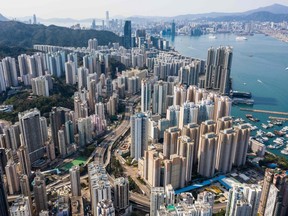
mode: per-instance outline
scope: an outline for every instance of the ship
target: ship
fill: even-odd
[[[236,41],[243,41],[248,40],[246,37],[242,36],[237,36],[236,39]]]
[[[230,93],[231,97],[240,98],[246,98],[251,99],[252,97],[252,96],[251,92],[236,91],[233,91]]]
[[[233,104],[238,104],[253,105],[254,104],[254,100],[252,99],[238,98],[233,98],[232,101]]]
[[[214,35],[210,35],[209,38],[210,39],[216,39],[218,38]]]

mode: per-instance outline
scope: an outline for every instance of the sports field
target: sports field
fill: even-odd
[[[83,163],[84,164],[86,162],[87,158],[88,157],[80,156],[78,157],[74,160],[61,166],[61,169],[63,169],[67,171],[68,170],[72,167],[76,165],[79,165]]]

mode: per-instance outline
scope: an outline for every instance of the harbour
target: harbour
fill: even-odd
[[[288,112],[282,112],[274,111],[264,110],[252,109],[244,108],[240,108],[241,111],[254,112],[264,113],[269,114],[284,115],[288,115]]]

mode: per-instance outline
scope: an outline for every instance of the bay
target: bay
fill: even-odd
[[[169,38],[166,38],[174,49],[183,55],[203,59],[207,59],[207,51],[209,47],[229,46],[233,46],[233,59],[231,71],[231,75],[233,84],[233,90],[243,91],[247,91],[251,92],[255,103],[253,107],[246,107],[249,108],[276,111],[288,112],[288,70],[284,70],[288,67],[288,43],[282,42],[271,37],[260,34],[256,34],[253,36],[247,36],[248,40],[240,41],[236,41],[236,36],[233,34],[217,34],[217,39],[210,39],[208,35],[198,37],[182,36],[178,36],[173,39]],[[251,113],[255,117],[261,120],[259,123],[252,123],[260,129],[264,130],[261,126],[261,123],[267,123],[268,117],[277,115],[257,113]],[[244,115],[248,113],[240,110],[241,106],[233,106],[232,111],[232,115],[236,117],[240,117],[246,120]],[[269,130],[265,130],[264,132],[278,130],[288,124],[287,122],[281,127],[275,126]],[[276,150],[268,150],[274,153],[283,156],[280,152],[283,148]],[[279,116],[284,117],[288,118],[288,116]],[[272,143],[271,139],[268,143]]]

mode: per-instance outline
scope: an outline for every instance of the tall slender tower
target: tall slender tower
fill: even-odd
[[[288,196],[287,189],[288,191],[287,175],[285,171],[278,169],[272,170],[274,169],[266,169],[265,174],[264,181],[260,203],[258,212],[260,216],[268,215],[279,216],[286,216],[288,213]]]
[[[148,144],[148,119],[143,113],[139,113],[132,116],[130,121],[131,123],[131,157],[136,159],[137,161],[140,157],[144,156],[144,151],[147,150]]]
[[[211,177],[214,175],[215,169],[216,160],[217,148],[217,144],[218,138],[216,134],[212,132],[213,133],[205,133],[207,134],[201,136],[200,139],[200,144],[198,154],[198,173],[203,176],[206,177]]]
[[[70,174],[71,188],[72,196],[81,196],[81,192],[80,177],[80,171],[79,166],[74,166],[69,170]]]
[[[117,211],[122,210],[128,208],[129,204],[129,182],[127,178],[120,177],[120,178],[115,179],[114,184],[114,205]]]
[[[132,38],[131,25],[131,21],[127,20],[126,22],[125,20],[124,29],[124,46],[126,49],[130,49],[132,46]]]
[[[48,208],[48,201],[47,197],[45,180],[41,173],[37,173],[35,178],[34,179],[34,185],[33,189],[34,193],[36,208],[36,212],[37,216],[42,210],[47,210]]]
[[[142,80],[141,85],[141,112],[146,112],[150,110],[151,98],[152,91],[152,87],[151,83],[147,80]]]
[[[4,184],[3,179],[2,169],[0,167],[0,215],[6,216],[6,215],[8,216],[9,214],[9,207],[7,199],[7,192],[6,192]]]

